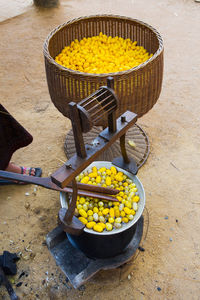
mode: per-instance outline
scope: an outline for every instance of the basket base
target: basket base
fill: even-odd
[[[38,7],[50,8],[57,7],[59,4],[59,0],[33,0],[34,4]]]
[[[149,153],[149,141],[147,136],[139,125],[136,124],[128,130],[126,134],[126,147],[127,153],[129,157],[134,159],[138,168],[140,168],[146,161],[148,157]],[[100,155],[98,157],[96,160],[105,161],[113,161],[113,159],[121,155],[120,143],[118,139],[116,142],[112,144],[109,148]],[[76,153],[76,150],[74,142],[74,138],[72,128],[67,134],[64,146],[64,150],[68,160]],[[95,139],[103,129],[100,127],[93,127],[91,131],[83,135],[85,144],[95,144]]]

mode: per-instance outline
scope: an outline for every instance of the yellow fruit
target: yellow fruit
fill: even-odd
[[[116,175],[117,173],[117,171],[115,167],[113,165],[110,169],[113,174]]]
[[[101,176],[97,176],[96,179],[96,183],[100,183],[102,179],[101,180]]]
[[[77,182],[84,182],[88,184],[95,185],[97,184],[106,187],[112,185],[114,186],[114,188],[119,190],[118,196],[114,196],[118,199],[118,202],[107,201],[103,201],[97,198],[93,198],[80,196],[77,197],[75,212],[75,214],[83,224],[85,224],[88,229],[92,229],[97,232],[101,232],[105,229],[109,231],[113,230],[113,228],[118,229],[122,227],[124,223],[127,223],[133,220],[137,210],[138,210],[138,203],[137,203],[140,199],[138,195],[136,195],[137,189],[136,184],[122,172],[117,170],[114,166],[107,170],[105,166],[99,169],[99,170],[94,166],[89,174],[85,172],[80,173],[76,178]],[[73,49],[76,50],[77,44],[76,40],[73,45]],[[58,57],[62,60],[63,58],[63,54]],[[105,184],[101,184],[102,180],[105,180]],[[91,61],[95,62],[95,57],[94,60],[91,56]],[[66,54],[69,50],[65,48],[65,52]],[[92,38],[88,41],[95,41]],[[123,39],[118,39],[121,43]],[[80,61],[85,59],[80,57]],[[111,43],[111,39],[109,39],[109,43]],[[106,38],[102,36],[103,40]],[[73,63],[73,56],[72,61]]]
[[[106,178],[106,185],[109,186],[111,185],[111,179],[108,175]]]
[[[113,228],[112,224],[108,223],[105,224],[106,226],[107,231],[111,231]]]
[[[84,38],[79,41],[77,39],[71,42],[71,44],[63,49],[60,54],[55,57],[55,62],[65,67],[70,69],[75,70],[82,72],[98,74],[104,73],[117,72],[127,70],[132,68],[144,62],[150,58],[154,54],[149,54],[142,46],[138,46],[136,41],[132,42],[130,39],[126,39],[115,37],[108,36],[100,33],[98,36],[94,36],[90,38]],[[93,173],[96,173],[96,167],[93,167]],[[113,171],[110,169],[111,173]]]
[[[93,211],[92,210],[88,210],[87,213],[88,216],[92,216],[93,215]]]
[[[107,215],[109,213],[109,209],[108,208],[104,208],[106,209],[103,209],[102,213],[104,214],[102,215]]]
[[[121,217],[125,217],[125,215],[126,215],[124,211],[121,211]]]
[[[87,222],[92,222],[94,220],[93,216],[88,216],[87,220],[89,221]]]
[[[97,173],[91,172],[93,173],[89,173],[89,177],[88,178],[90,177],[91,178],[97,177]]]
[[[120,212],[118,208],[116,211],[115,209],[115,217],[117,217],[115,218],[120,217]]]
[[[134,198],[133,196],[133,201],[136,202],[138,202],[140,198],[138,197],[140,196],[135,196]]]
[[[115,213],[114,208],[110,208],[110,212],[108,213],[110,213],[110,217],[114,218],[115,217]]]
[[[108,220],[109,223],[114,223],[114,218],[110,217]]]
[[[87,214],[84,209],[80,209],[79,212],[79,213],[82,217],[87,218]]]
[[[121,223],[122,219],[119,217],[115,219],[116,224],[117,223]]]
[[[107,175],[111,175],[111,170],[107,169],[106,172]]]
[[[102,173],[106,171],[106,169],[107,168],[103,167],[99,169],[99,172]]]
[[[116,196],[117,199],[121,202],[122,201],[122,197],[120,196]],[[121,192],[120,191],[120,193],[121,193]]]
[[[116,180],[120,182],[124,181],[123,180],[123,176],[119,174],[118,173],[115,177]]]
[[[124,223],[128,223],[129,221],[130,220],[126,217],[123,217],[122,220]]]
[[[87,219],[83,217],[79,217],[78,219],[84,224],[86,225],[88,221],[87,220]]]
[[[94,213],[98,213],[98,211],[99,211],[97,207],[94,207],[93,211]]]
[[[97,223],[93,222],[88,222],[86,225],[87,228],[89,229],[93,228],[93,226]]]
[[[80,204],[84,204],[85,202],[85,198],[83,197],[81,197],[79,201]]]
[[[81,180],[81,183],[87,184],[89,180],[89,178],[90,177],[86,176],[82,178],[84,179]]]
[[[130,212],[132,215],[136,215],[134,214],[136,213],[134,209],[131,209]]]
[[[104,230],[106,226],[104,223],[100,222],[99,222],[98,221],[97,225],[101,226]]]
[[[136,145],[134,141],[130,140],[129,139],[128,143],[131,147],[136,148]]]
[[[97,167],[95,165],[92,169],[93,173],[97,173]]]
[[[93,230],[98,232],[102,232],[103,231],[103,227],[100,225],[96,224],[93,226]]]
[[[128,207],[124,207],[124,212],[129,215],[131,212],[131,211]]]

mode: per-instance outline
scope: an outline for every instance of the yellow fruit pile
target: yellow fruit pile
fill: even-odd
[[[92,184],[116,189],[120,190],[116,197],[120,202],[104,201],[97,199],[86,197],[82,197],[78,196],[76,205],[75,214],[83,224],[85,224],[88,229],[92,229],[97,232],[108,231],[121,228],[124,224],[134,219],[134,216],[138,208],[138,204],[137,204],[140,199],[138,193],[137,188],[134,182],[130,179],[123,173],[119,171],[113,166],[110,169],[102,166],[99,170],[95,167],[83,172],[75,179],[79,182],[87,184]]]
[[[88,37],[90,38],[84,38],[79,42],[77,39],[71,42],[70,46],[66,46],[59,55],[55,57],[55,61],[59,64],[67,68],[78,71],[82,72],[98,74],[107,73],[118,72],[128,70],[139,65],[149,59],[154,54],[150,54],[141,46],[137,46],[137,41],[132,42],[130,39],[124,39],[118,36],[114,37],[108,36],[100,32],[99,36]]]

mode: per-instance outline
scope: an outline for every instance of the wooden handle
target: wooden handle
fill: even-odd
[[[38,177],[27,175],[21,174],[10,172],[4,171],[0,171],[0,178],[2,178],[11,180],[19,182],[31,183],[32,184],[40,185],[44,187],[50,188],[49,186],[49,182],[48,177]]]
[[[4,171],[0,171],[0,178],[8,179],[11,180],[19,182],[23,182],[27,183],[34,184],[44,187],[48,189],[64,192],[71,193],[73,192],[73,189],[70,187],[63,188],[63,189],[54,184],[49,177],[37,177],[26,175],[10,172]],[[117,202],[118,200],[115,198],[111,196],[105,195],[101,193],[84,190],[79,190],[78,188],[78,195],[88,197],[97,198],[108,201],[113,201]],[[92,187],[94,187],[93,184]]]
[[[119,193],[119,190],[106,187],[103,187],[94,185],[79,183],[77,183],[78,189],[91,191],[94,192],[102,193],[111,195],[115,195]],[[70,184],[68,185],[67,186],[67,187],[71,187],[71,184]]]
[[[72,188],[73,192],[72,193],[72,198],[67,211],[66,212],[64,219],[65,223],[69,224],[73,221],[72,220],[76,206],[77,198],[78,189],[77,184],[75,179],[73,179],[72,184]]]
[[[118,199],[113,197],[114,196],[105,195],[101,193],[97,193],[90,191],[82,190],[78,190],[78,195],[88,197],[97,198],[103,200],[116,202],[120,202],[119,201]],[[65,191],[65,189],[62,190]],[[69,187],[68,189],[70,189]]]

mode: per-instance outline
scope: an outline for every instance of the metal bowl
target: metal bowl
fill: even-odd
[[[133,220],[125,224],[119,229],[114,229],[111,231],[104,231],[100,233],[92,230],[85,227],[83,232],[80,236],[76,236],[67,234],[67,236],[72,245],[84,252],[87,256],[97,258],[105,258],[114,256],[120,254],[128,245],[132,239],[135,232],[137,223],[142,215],[145,205],[145,192],[142,184],[138,177],[134,175],[127,171],[115,166],[117,170],[121,171],[131,179],[137,186],[140,199],[138,203],[138,209],[135,215]],[[85,170],[89,169],[95,166],[98,168],[105,166],[107,169],[114,165],[110,162],[104,161],[95,161],[86,168]],[[67,202],[68,198],[68,194],[60,192],[60,202],[62,208],[68,208]]]

